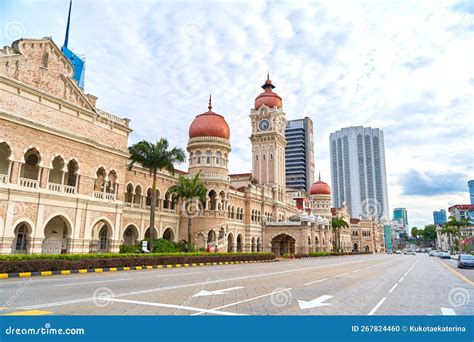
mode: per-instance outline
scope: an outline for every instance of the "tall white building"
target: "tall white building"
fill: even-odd
[[[348,207],[353,218],[372,216],[383,217],[388,220],[390,216],[388,202],[386,170],[383,131],[376,128],[358,126],[343,128],[330,134],[331,175],[333,191],[333,205],[340,208],[345,201]]]

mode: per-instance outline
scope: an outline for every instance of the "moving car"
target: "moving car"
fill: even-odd
[[[408,250],[404,253],[407,255],[416,255],[415,251],[412,250]]]
[[[445,252],[439,252],[437,256],[442,259],[450,259],[451,257],[449,253]]]
[[[474,266],[474,256],[472,255],[464,254],[460,254],[459,257],[458,262],[457,264],[458,268],[473,268]]]
[[[401,254],[403,253],[399,250],[398,250],[394,253],[397,254]]]
[[[431,250],[428,254],[430,257],[434,256],[438,256],[437,255],[438,252],[435,250]]]

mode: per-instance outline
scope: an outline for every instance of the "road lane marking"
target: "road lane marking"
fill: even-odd
[[[363,269],[357,269],[351,272],[355,273],[359,272]]]
[[[133,280],[133,278],[121,278],[119,279],[103,280],[87,282],[70,283],[66,284],[59,284],[53,285],[56,287],[74,286],[92,284],[110,282],[125,281],[129,280]]]
[[[403,275],[399,280],[398,282],[402,282],[403,281],[405,277]]]
[[[219,279],[215,280],[191,283],[172,286],[160,287],[137,291],[127,292],[113,296],[116,298],[120,297],[150,293],[192,287],[217,283],[240,280],[265,277],[278,275],[309,270],[316,269],[327,268],[363,262],[367,262],[367,259],[358,259],[353,261],[316,266],[272,272],[258,274],[238,277]],[[18,310],[27,309],[42,308],[58,306],[92,301],[93,297],[88,297],[86,298],[82,298],[70,300],[48,303],[38,304],[14,308]],[[383,259],[386,257],[380,257],[371,260]]]
[[[453,316],[457,315],[456,314],[454,310],[450,308],[440,308],[442,313],[442,315]]]
[[[327,306],[332,304],[330,303],[325,303],[323,302],[329,299],[334,297],[330,295],[324,295],[310,301],[298,300],[298,304],[301,310],[323,306]]]
[[[205,296],[220,295],[224,295],[228,292],[243,288],[245,287],[240,286],[236,286],[238,287],[234,287],[223,289],[211,291],[203,290],[195,294],[193,297]]]
[[[320,282],[327,280],[329,278],[324,278],[322,279],[321,279],[314,281],[306,283],[303,285],[305,286]]]
[[[373,266],[367,266],[369,267],[365,267],[365,269],[369,269]]]
[[[459,272],[455,270],[443,262],[438,260],[436,261],[440,263],[454,274],[467,283],[472,286],[474,286],[474,282],[472,281],[468,278]]]
[[[348,274],[349,273],[341,273],[343,274],[339,274],[333,277],[337,278],[340,277],[341,277]]]
[[[409,272],[407,272],[409,271],[405,272],[404,277],[406,277],[407,276]]]
[[[258,299],[274,295],[281,292],[288,292],[292,290],[292,288],[287,288],[276,291],[250,298],[236,302],[235,302],[218,307],[211,309],[207,310],[210,311],[219,310],[225,308],[237,305],[243,303],[252,301]],[[200,312],[198,313],[190,314],[192,315],[200,315],[207,312]]]
[[[381,299],[376,305],[368,314],[369,316],[373,315],[384,302],[387,298],[385,297]]]
[[[389,293],[392,293],[398,285],[398,283],[396,283],[389,291]]]
[[[212,310],[204,309],[187,306],[169,304],[161,303],[145,302],[141,301],[129,300],[113,298],[108,298],[105,300],[116,302],[130,304],[159,307],[177,309],[207,313],[219,314],[229,316],[241,315],[243,314]]]

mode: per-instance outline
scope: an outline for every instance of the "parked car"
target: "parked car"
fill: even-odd
[[[403,253],[399,250],[398,250],[394,253],[397,254],[401,254]]]
[[[392,254],[392,251],[391,250],[387,250],[386,253],[387,254]]]
[[[435,250],[431,250],[428,254],[430,257],[434,256],[436,257],[439,252]]]
[[[474,266],[474,256],[472,255],[464,254],[460,254],[459,257],[458,262],[457,264],[458,268],[473,268]]]
[[[449,253],[445,252],[439,252],[437,256],[442,259],[450,259],[451,257]]]
[[[416,255],[415,251],[412,250],[408,250],[404,253],[407,255]]]

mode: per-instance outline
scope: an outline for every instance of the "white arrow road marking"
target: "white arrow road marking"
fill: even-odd
[[[450,308],[440,308],[443,315],[455,316],[456,314],[454,310]]]
[[[227,294],[225,293],[235,290],[244,288],[239,286],[240,287],[235,287],[224,289],[212,291],[203,290],[195,294],[193,297],[205,296],[220,295]]]
[[[298,300],[298,304],[302,310],[317,307],[331,305],[330,303],[322,303],[325,301],[333,297],[333,296],[328,295],[324,295],[310,301],[308,301]]]

